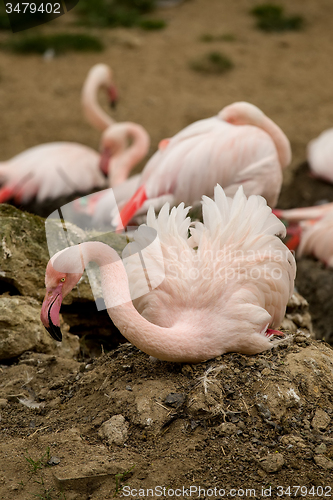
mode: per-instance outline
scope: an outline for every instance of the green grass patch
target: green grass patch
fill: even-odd
[[[104,47],[101,41],[97,38],[93,36],[85,34],[71,34],[61,33],[63,34],[45,35],[26,35],[18,37],[16,36],[9,39],[2,47],[17,53],[28,54],[34,53],[43,54],[49,49],[53,49],[57,55],[70,51],[79,51],[83,52],[90,51],[102,51]]]
[[[234,34],[228,33],[217,35],[213,35],[206,33],[201,35],[199,40],[203,42],[208,43],[216,41],[224,41],[231,42],[236,40],[236,38]]]
[[[257,19],[257,28],[267,32],[281,32],[291,30],[298,30],[302,28],[304,23],[303,17],[299,15],[289,16],[284,15],[284,9],[282,6],[271,4],[263,4],[257,6],[250,11]]]
[[[141,19],[141,16],[153,11],[155,4],[155,0],[80,0],[80,1],[76,8],[76,13],[78,14],[81,24],[92,26],[109,27],[114,27],[119,26],[130,27],[138,25]]]
[[[234,67],[232,60],[227,56],[221,53],[222,52],[211,52],[205,55],[201,58],[193,61],[190,63],[190,67],[194,70],[199,72],[211,74],[222,74],[228,71]]]
[[[164,20],[160,19],[141,19],[138,24],[142,29],[151,31],[152,30],[159,30],[164,29],[167,25],[167,24]]]

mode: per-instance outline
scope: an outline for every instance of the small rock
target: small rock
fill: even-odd
[[[237,426],[235,424],[231,423],[222,423],[221,425],[216,428],[217,432],[221,435],[230,435],[235,434],[237,430]]]
[[[59,459],[61,458],[55,457],[52,456],[48,461],[47,464],[50,466],[54,466],[59,464],[61,460]]]
[[[269,455],[260,461],[260,467],[265,471],[270,473],[279,471],[283,466],[285,462],[283,456],[280,452],[275,454]]]
[[[312,427],[316,430],[325,430],[328,426],[330,422],[330,418],[328,414],[323,410],[321,409],[317,409],[311,423]]]
[[[120,446],[124,444],[127,438],[128,434],[128,424],[125,419],[122,415],[115,415],[110,419],[103,423],[98,432],[99,436],[107,439],[109,444],[115,443]]]
[[[8,401],[7,399],[1,398],[0,401],[0,408],[3,407],[5,407],[7,405]]]
[[[186,398],[185,394],[179,393],[171,393],[165,397],[165,403],[172,407],[177,408],[181,406],[184,403]]]
[[[314,451],[316,455],[317,454],[322,454],[326,452],[327,448],[327,446],[323,443],[322,443],[316,447]]]
[[[333,469],[333,461],[329,459],[323,455],[316,455],[314,458],[315,463],[320,467],[327,470]]]
[[[272,371],[268,368],[264,368],[261,373],[262,373],[263,376],[266,376],[270,374],[271,372]]]
[[[262,403],[258,403],[257,402],[256,407],[258,411],[258,412],[263,419],[267,419],[270,420],[271,418],[271,413],[269,409],[265,407]]]
[[[181,370],[183,375],[190,377],[192,374],[193,376],[193,370],[191,366],[189,365],[184,365]]]

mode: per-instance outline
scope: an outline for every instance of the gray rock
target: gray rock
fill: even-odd
[[[283,455],[280,453],[275,453],[277,454],[272,454],[268,455],[263,459],[260,462],[260,467],[266,472],[271,473],[279,471],[283,466],[285,462],[284,459]]]
[[[319,409],[316,410],[314,418],[313,418],[311,423],[313,428],[318,431],[319,430],[325,430],[328,426],[330,422],[330,418],[328,414],[323,410],[319,408]]]
[[[107,439],[110,445],[114,443],[120,446],[124,444],[127,438],[128,434],[128,424],[125,419],[122,415],[115,415],[110,419],[103,423],[98,432],[99,436]]]

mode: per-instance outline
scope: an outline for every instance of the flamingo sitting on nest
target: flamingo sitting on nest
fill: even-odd
[[[333,267],[333,202],[321,205],[287,210],[274,210],[275,215],[283,220],[287,221],[290,225],[287,229],[287,233],[291,236],[290,240],[286,243],[290,250],[297,250],[297,256],[300,257],[304,255],[312,255],[329,267]]]
[[[62,300],[78,282],[87,264],[92,260],[100,266],[103,294],[111,319],[126,338],[144,352],[162,360],[180,362],[200,362],[231,351],[247,354],[255,354],[271,348],[274,343],[269,340],[277,331],[269,329],[279,326],[284,316],[286,305],[294,287],[295,261],[291,253],[276,235],[285,233],[285,226],[273,215],[262,196],[251,196],[247,199],[241,186],[233,199],[228,198],[220,186],[215,187],[215,201],[203,196],[203,223],[196,222],[190,230],[191,222],[183,203],[169,212],[169,205],[165,203],[157,218],[152,207],[148,210],[147,225],[141,225],[136,233],[133,243],[129,243],[123,253],[128,266],[127,275],[123,262],[112,248],[100,242],[86,242],[63,250],[54,255],[47,265],[45,282],[47,291],[41,310],[41,320],[51,336],[60,342],[59,312]],[[155,289],[143,294],[146,273],[152,281],[161,277],[166,276]],[[161,254],[156,251],[157,245],[149,245],[152,231],[159,238]],[[144,274],[137,252],[142,250],[146,267]],[[136,298],[134,307],[131,296]]]
[[[170,139],[162,141],[161,146],[146,165],[141,175],[139,187],[127,203],[122,203],[118,228],[125,227],[142,206],[144,212],[152,202],[156,208],[168,200],[173,206],[182,201],[189,205],[199,201],[202,195],[212,196],[214,187],[218,183],[224,188],[227,195],[233,196],[241,184],[246,195],[257,194],[264,196],[271,207],[276,205],[282,182],[282,171],[291,161],[290,143],[282,130],[257,107],[245,102],[238,102],[224,108],[218,115],[211,118],[198,121],[187,127]],[[108,206],[108,210],[100,215],[110,217],[112,206]]]
[[[307,147],[307,157],[310,168],[314,175],[327,181],[333,184],[333,127],[323,132],[315,139],[310,142]]]
[[[0,162],[0,204],[14,198],[17,203],[27,203],[36,196],[37,202],[43,202],[47,199],[55,199],[61,196],[66,196],[76,192],[86,192],[98,188],[106,187],[106,181],[99,167],[101,159],[98,152],[84,145],[68,142],[54,142],[33,147],[5,162]],[[101,131],[114,124],[114,120],[110,117],[98,106],[97,97],[99,87],[105,88],[111,100],[111,104],[115,103],[117,94],[113,83],[111,70],[105,65],[100,64],[94,66],[88,74],[82,90],[82,103],[87,120]]]

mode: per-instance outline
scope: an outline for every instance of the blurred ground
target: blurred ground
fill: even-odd
[[[153,152],[161,138],[172,135],[194,120],[214,115],[225,105],[238,100],[247,100],[257,105],[280,126],[291,140],[294,166],[304,160],[306,143],[333,124],[332,87],[333,32],[331,25],[333,6],[331,0],[299,0],[278,2],[284,5],[288,14],[301,14],[305,20],[304,31],[267,34],[254,28],[255,20],[248,12],[258,1],[240,0],[233,2],[226,0],[187,0],[177,7],[161,9],[152,16],[165,19],[168,23],[167,29],[155,32],[146,32],[138,29],[88,30],[104,39],[107,48],[104,53],[82,54],[71,53],[46,62],[39,56],[19,56],[0,52],[0,159],[5,160],[31,146],[45,142],[63,140],[82,142],[96,148],[99,141],[99,134],[83,121],[80,105],[80,92],[83,81],[91,65],[101,61],[112,65],[120,96],[119,107],[113,115],[117,121],[132,120],[145,126],[151,135]],[[223,75],[208,75],[194,72],[189,66],[190,61],[216,49],[231,57],[235,68]],[[70,14],[38,29],[42,31],[72,30]],[[236,40],[205,43],[199,40],[203,34],[233,34]]]

